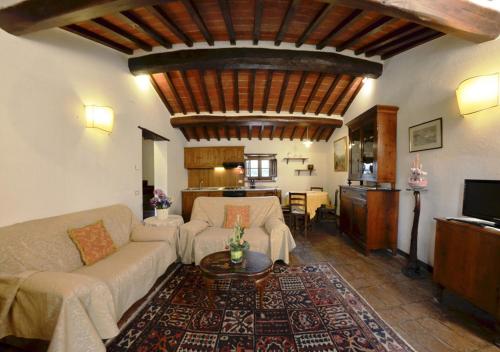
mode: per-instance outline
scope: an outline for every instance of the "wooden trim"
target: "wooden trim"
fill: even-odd
[[[335,5],[335,3],[328,3],[330,4],[325,4],[322,8],[317,14],[313,20],[295,43],[295,45],[297,48],[301,46],[306,42],[309,37],[316,29],[330,12],[330,11]]]
[[[270,71],[267,71],[266,85],[265,86],[264,94],[262,106],[262,111],[265,112],[267,111],[269,97],[271,85],[272,85],[273,75],[274,71],[272,70],[268,70]]]
[[[199,74],[201,89],[205,104],[207,107],[208,111],[210,114],[213,113],[213,110],[208,93],[205,80],[205,72],[206,71],[202,70],[197,72],[199,72]]]
[[[150,45],[134,35],[130,33],[118,26],[102,18],[97,18],[92,20],[93,23],[104,29],[113,33],[113,34],[118,36],[137,45],[142,49],[149,52],[152,51],[152,47]]]
[[[317,92],[325,77],[325,73],[321,73],[317,79],[309,96],[305,105],[304,106],[302,113],[305,114],[308,110]]]
[[[169,30],[173,34],[179,39],[183,41],[185,45],[189,47],[193,47],[193,41],[188,35],[183,32],[181,28],[176,25],[176,24],[167,14],[160,6],[156,5],[155,6],[151,6],[147,8],[149,12]]]
[[[169,112],[173,117],[174,113],[172,106],[171,106],[163,92],[155,80],[152,75],[149,75],[150,81],[153,87],[160,98]]]
[[[256,45],[258,44],[260,37],[261,25],[262,21],[263,9],[263,0],[254,0],[254,17],[253,38],[253,44]]]
[[[171,91],[171,92],[175,99],[177,104],[180,108],[183,114],[186,114],[187,111],[184,104],[177,91],[171,79],[170,74],[171,73],[167,72],[163,74],[166,81]]]
[[[155,40],[158,43],[168,49],[172,48],[172,44],[169,40],[165,38],[148,24],[141,19],[133,13],[129,11],[124,11],[120,13],[122,14],[121,19],[132,25],[134,28],[138,28]]]
[[[356,78],[354,77],[352,77],[348,85],[346,85],[346,88],[342,91],[338,97],[335,102],[330,109],[327,114],[330,115],[332,115],[343,100],[351,88],[354,83]]]
[[[280,28],[277,34],[274,42],[275,46],[279,46],[283,40],[292,19],[293,18],[299,4],[300,0],[291,0],[284,18],[280,26]]]
[[[316,46],[317,49],[322,49],[327,45],[328,45],[333,38],[335,36],[342,33],[344,31],[348,28],[348,24],[355,20],[357,18],[361,15],[363,11],[358,9],[355,9],[331,31],[330,31],[328,35],[323,38]]]
[[[342,51],[356,44],[360,41],[367,36],[375,34],[378,32],[380,32],[383,26],[392,22],[396,22],[398,20],[393,18],[386,16],[382,18],[369,25],[353,36],[336,47],[336,52]]]
[[[280,113],[282,109],[282,107],[286,93],[287,88],[288,86],[290,75],[291,74],[290,71],[286,71],[282,85],[280,89],[280,93],[276,110],[277,113]]]
[[[340,81],[342,77],[342,74],[338,74],[332,82],[330,86],[325,94],[322,99],[315,112],[316,115],[320,115],[319,114],[328,100]]]
[[[253,48],[222,48],[220,49],[206,49],[184,50],[146,55],[129,59],[129,69],[134,74],[144,74],[155,73],[185,69],[227,69],[244,70],[267,69],[287,71],[310,71],[322,73],[336,74],[340,73],[355,76],[364,76],[374,78],[380,77],[382,70],[382,64],[358,58],[350,57],[335,53],[292,50]]]
[[[234,30],[231,13],[230,9],[230,5],[228,1],[229,0],[218,0],[218,3],[223,16],[229,38],[230,44],[235,46],[236,42],[236,36]]]
[[[214,44],[214,40],[200,14],[198,10],[192,0],[181,0],[181,1],[200,31],[208,44],[211,46],[215,45]]]
[[[82,27],[73,24],[63,27],[63,29],[74,34],[78,35],[95,42],[121,52],[129,55],[133,54],[133,49],[127,47],[95,33],[88,30]]]
[[[223,87],[222,82],[220,69],[215,71],[216,77],[215,75],[216,81],[216,88],[219,101],[221,108],[221,109],[225,114],[226,110],[226,105],[225,100]]]
[[[158,134],[152,131],[141,126],[138,126],[139,129],[141,129],[143,138],[144,138],[156,141],[169,141],[171,140]]]
[[[308,75],[308,73],[306,72],[302,72],[301,79],[300,78],[299,84],[292,100],[292,102],[289,111],[291,113],[295,112],[294,111],[302,90]]]
[[[192,88],[190,84],[185,71],[183,70],[180,71],[184,86],[187,91],[192,105],[196,113],[200,113],[199,105],[198,104],[193,93]]]

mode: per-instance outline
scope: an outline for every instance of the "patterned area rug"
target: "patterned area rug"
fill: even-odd
[[[350,351],[414,351],[411,347],[395,333],[341,276],[328,263],[291,267],[276,265],[265,286],[263,306],[259,307],[257,291],[252,281],[236,280],[220,280],[211,288],[215,290],[214,301],[210,302],[207,296],[207,291],[199,270],[192,266],[182,266],[164,283],[148,303],[108,346],[109,352],[124,351],[282,351]]]

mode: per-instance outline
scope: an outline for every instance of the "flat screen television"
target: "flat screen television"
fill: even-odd
[[[489,221],[500,222],[500,180],[480,180],[466,179],[464,189],[463,208],[462,212],[464,216],[467,216],[481,219]]]

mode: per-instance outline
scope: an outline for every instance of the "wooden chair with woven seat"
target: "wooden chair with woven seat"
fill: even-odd
[[[311,186],[310,189],[310,191],[318,191],[323,192],[323,190],[324,192],[323,187],[319,187]]]
[[[293,231],[295,232],[299,224],[303,223],[304,227],[304,237],[307,238],[307,232],[310,225],[310,219],[309,215],[307,211],[307,194],[305,193],[289,192],[289,203],[293,225]]]

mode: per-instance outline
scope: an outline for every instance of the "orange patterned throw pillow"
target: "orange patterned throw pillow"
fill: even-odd
[[[115,245],[110,235],[104,226],[103,221],[101,220],[96,223],[81,228],[68,230],[68,234],[77,247],[80,252],[81,258],[86,265],[90,265],[100,260],[113,253],[116,249]]]
[[[225,205],[225,215],[224,228],[233,228],[236,224],[239,217],[240,225],[246,228],[250,225],[250,205]]]

